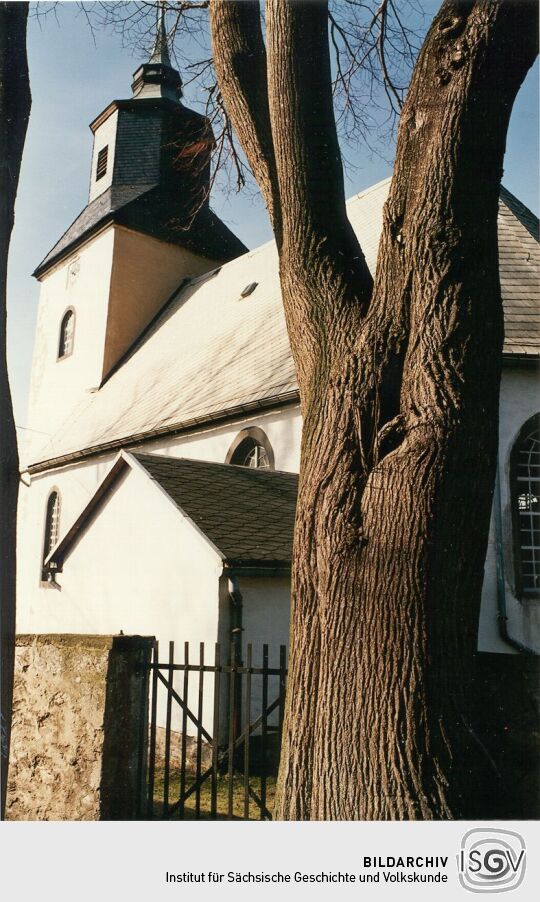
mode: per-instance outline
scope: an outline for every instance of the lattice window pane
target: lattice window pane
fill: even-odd
[[[246,455],[242,465],[251,468],[270,468],[270,463],[266,449],[261,445],[255,444]]]
[[[262,431],[258,429],[244,430],[244,434],[240,433],[229,453],[228,462],[234,465],[255,469],[273,469],[273,453],[270,444]],[[256,433],[251,435],[247,434],[245,432],[251,432]]]
[[[538,593],[540,589],[540,431],[536,422],[519,440],[519,446],[514,449],[514,514],[517,519],[517,550],[519,561],[521,590],[525,596]]]
[[[51,493],[47,503],[44,538],[43,553],[43,566],[48,556],[58,542],[60,526],[60,497],[57,491]],[[48,570],[44,567],[42,569],[42,578],[47,580],[48,574]]]

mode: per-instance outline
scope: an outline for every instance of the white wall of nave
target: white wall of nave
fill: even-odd
[[[19,630],[34,630],[34,612],[40,609],[42,595],[52,590],[42,588],[39,583],[46,502],[52,486],[58,486],[62,496],[61,535],[70,527],[110,468],[115,455],[111,453],[32,478],[31,488],[21,487],[19,542]],[[521,427],[539,408],[538,378],[534,371],[508,368],[504,370],[501,389],[500,444],[499,452],[503,522],[505,583],[509,631],[525,644],[535,646],[540,640],[540,603],[534,600],[520,601],[515,594],[509,483],[509,464],[511,448]],[[301,418],[298,406],[293,406],[187,435],[161,437],[147,442],[139,448],[146,452],[213,461],[224,462],[229,448],[239,431],[250,426],[257,426],[265,431],[273,447],[277,469],[295,472],[299,469]],[[512,648],[501,639],[498,628],[496,548],[494,524],[492,520],[489,540],[479,622],[479,650],[512,653]]]

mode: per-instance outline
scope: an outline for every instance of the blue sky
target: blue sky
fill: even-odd
[[[55,13],[49,13],[40,23],[34,18],[30,19],[28,47],[33,102],[23,161],[16,211],[16,221],[11,245],[8,286],[9,363],[16,422],[22,428],[26,423],[26,411],[39,285],[31,276],[32,271],[84,206],[87,200],[92,142],[88,125],[112,99],[130,96],[131,77],[142,56],[123,46],[119,35],[101,32],[95,33],[95,43],[84,19],[74,2],[62,2]],[[514,107],[508,138],[503,184],[538,214],[538,62],[525,80]],[[262,203],[238,195],[228,196],[216,192],[211,203],[215,210],[250,248],[271,238],[271,232]],[[391,174],[390,164],[359,149],[351,155],[355,168],[347,175],[347,197]],[[426,1],[423,5],[427,12],[439,4]],[[52,4],[40,3],[42,10]],[[189,104],[189,90],[184,101]]]

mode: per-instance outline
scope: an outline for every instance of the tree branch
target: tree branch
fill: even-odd
[[[311,3],[304,0],[270,0],[267,4],[267,31],[269,66],[269,98],[271,122],[284,218],[292,226],[290,218],[297,203],[301,204],[319,234],[328,232],[328,218],[345,217],[345,200],[342,165],[333,111],[331,70],[328,42],[328,11],[326,2]]]
[[[220,91],[233,125],[264,198],[273,226],[278,248],[281,241],[281,211],[268,104],[266,54],[261,28],[259,3],[254,0],[212,0],[210,7],[210,18],[214,63]]]
[[[362,251],[347,217],[341,156],[334,117],[328,29],[328,10],[326,2],[311,3],[304,0],[267,0],[268,79],[269,105],[282,214],[283,252],[280,257],[282,289],[290,337],[299,378],[309,385],[319,366],[328,364],[329,333],[337,324],[351,335],[368,306],[373,282]]]

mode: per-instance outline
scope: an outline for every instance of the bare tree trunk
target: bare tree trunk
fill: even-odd
[[[15,625],[16,531],[16,518],[19,471],[16,434],[7,369],[6,344],[6,302],[7,268],[10,239],[14,221],[14,208],[25,137],[31,102],[26,49],[26,26],[29,3],[3,2],[0,6],[0,236],[0,326],[1,330],[0,387],[0,417],[1,421],[0,444],[1,480],[0,515],[1,582],[0,611],[1,663],[1,723],[2,735],[1,758],[1,816],[4,817],[11,727]]]
[[[304,423],[294,558],[290,672],[277,804],[279,818],[322,819],[462,818],[505,816],[505,794],[494,786],[491,762],[472,721],[471,698],[478,615],[496,456],[502,327],[496,228],[498,196],[508,121],[515,95],[536,54],[537,4],[504,0],[444,3],[430,30],[417,63],[401,119],[394,175],[385,213],[374,287],[345,214],[341,168],[332,113],[325,4],[270,0],[267,4],[268,90],[272,148],[280,209],[280,276],[290,338],[298,374]],[[237,3],[212,3],[214,54],[226,67],[229,48],[217,21],[242,29]],[[256,175],[258,162],[244,138],[246,114],[235,116],[242,75],[220,87]]]

